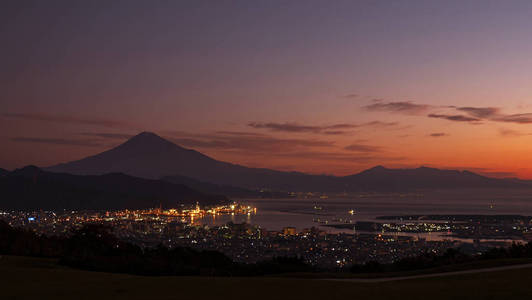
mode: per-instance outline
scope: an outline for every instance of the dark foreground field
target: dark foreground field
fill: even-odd
[[[377,283],[355,283],[321,280],[281,278],[228,278],[188,277],[148,277],[81,271],[57,266],[53,260],[20,257],[4,256],[0,261],[0,299],[220,299],[380,299],[532,299],[532,268],[516,270],[422,279]]]

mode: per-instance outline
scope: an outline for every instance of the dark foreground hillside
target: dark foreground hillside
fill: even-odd
[[[353,283],[323,280],[256,277],[252,278],[224,277],[148,277],[84,271],[58,266],[54,260],[48,259],[5,256],[0,259],[1,299],[119,299],[235,299],[241,297],[247,299],[369,299],[377,300],[384,299],[431,299],[435,300],[446,299],[532,299],[532,286],[528,283],[532,276],[532,269],[526,269],[466,275],[376,283]]]

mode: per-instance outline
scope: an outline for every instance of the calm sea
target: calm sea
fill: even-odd
[[[349,197],[329,197],[328,199],[312,198],[264,199],[239,200],[240,203],[257,207],[257,214],[245,216],[220,216],[215,218],[207,217],[199,222],[210,225],[218,225],[231,221],[240,223],[245,222],[258,225],[269,230],[280,230],[284,227],[292,226],[299,230],[316,226],[323,230],[331,232],[352,232],[352,230],[340,230],[325,226],[322,222],[326,221],[331,224],[361,221],[373,221],[377,216],[394,215],[459,214],[474,214],[497,215],[511,214],[532,216],[532,191],[510,191],[504,190],[486,191],[463,190],[459,191],[433,192],[429,194],[410,194],[402,195],[398,194],[384,195],[356,195]],[[348,212],[354,211],[353,216]],[[322,223],[317,222],[318,218]]]

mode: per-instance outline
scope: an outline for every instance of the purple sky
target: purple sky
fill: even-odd
[[[76,159],[102,151],[141,131],[153,131],[186,147],[193,148],[219,159],[254,166],[319,173],[349,174],[377,164],[395,167],[429,166],[468,169],[491,175],[532,178],[532,83],[532,1],[107,1],[31,1],[17,0],[0,2],[0,140],[0,167],[11,169],[29,164],[44,166]]]

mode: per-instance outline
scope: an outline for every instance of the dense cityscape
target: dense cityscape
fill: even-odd
[[[450,248],[456,248],[466,253],[476,254],[493,247],[503,247],[529,239],[532,228],[531,217],[515,216],[468,216],[464,215],[448,216],[383,216],[372,222],[355,222],[351,224],[330,224],[308,228],[285,227],[277,232],[248,223],[235,223],[231,221],[221,225],[206,224],[205,218],[219,218],[224,215],[235,216],[249,216],[259,213],[255,207],[233,203],[228,205],[213,206],[201,208],[199,204],[177,209],[162,209],[103,211],[75,211],[1,212],[0,217],[12,226],[31,230],[37,233],[52,236],[67,236],[85,224],[99,224],[108,225],[119,239],[144,247],[155,247],[162,245],[172,248],[177,247],[188,247],[200,250],[215,250],[223,253],[237,262],[252,263],[276,257],[298,257],[308,264],[324,269],[341,269],[356,264],[362,264],[374,261],[381,263],[391,263],[400,259],[428,253],[440,254]],[[437,238],[426,240],[425,233],[443,234]],[[348,229],[338,233],[327,232],[329,227]]]

